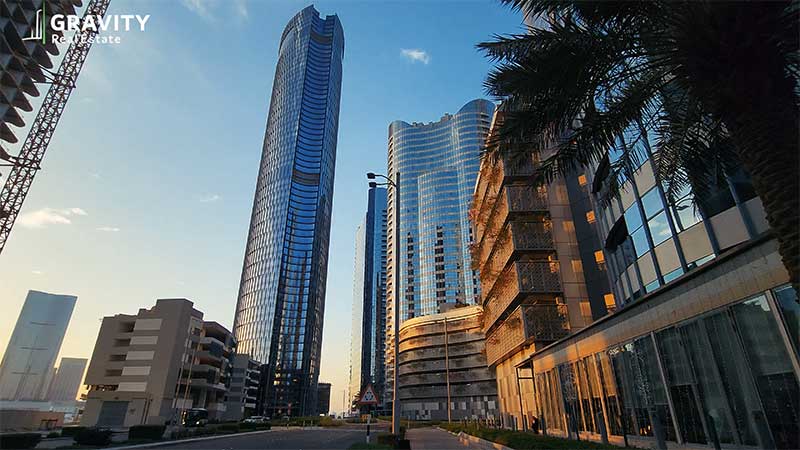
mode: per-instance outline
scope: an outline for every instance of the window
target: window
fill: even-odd
[[[585,186],[587,183],[587,179],[585,175],[586,174],[582,174],[578,176],[578,181],[580,186]]]
[[[597,250],[599,251],[595,251],[594,254],[595,259],[598,264],[603,264],[605,261],[604,254],[602,250]]]
[[[591,224],[595,223],[596,219],[594,211],[590,211],[586,213],[586,220]]]
[[[671,237],[672,235],[667,219],[666,212],[664,210],[648,221],[648,225],[654,245],[657,245]]]
[[[613,293],[609,293],[604,295],[604,302],[607,309],[615,308],[616,307],[615,298]]]

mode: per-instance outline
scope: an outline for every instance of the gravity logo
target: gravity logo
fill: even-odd
[[[63,32],[60,34],[51,34],[50,41],[55,44],[61,44],[79,42],[116,44],[121,42],[121,35],[106,35],[102,36],[95,34],[84,36],[76,33],[86,31],[103,32],[110,31],[115,32],[136,30],[144,32],[151,15],[114,14],[105,16],[95,15],[87,15],[83,17],[76,15],[55,14],[48,19],[46,8],[47,1],[44,0],[41,9],[37,10],[34,26],[29,37],[23,38],[24,41],[41,41],[42,45],[48,43],[47,31],[49,26],[51,30]],[[76,32],[73,36],[68,37],[62,33],[69,31]]]

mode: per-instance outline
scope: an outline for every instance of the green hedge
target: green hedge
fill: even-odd
[[[75,444],[81,445],[102,446],[109,445],[111,442],[112,431],[107,429],[91,428],[86,428],[77,432],[74,437]]]
[[[79,432],[86,429],[88,427],[82,426],[71,426],[67,427],[63,427],[61,431],[61,436],[64,437],[73,437]]]
[[[34,448],[41,440],[41,435],[38,433],[15,433],[9,434],[0,435],[0,448],[5,449],[27,449]]]
[[[162,439],[166,428],[164,425],[136,425],[129,428],[128,440],[143,439],[158,440]]]
[[[540,435],[527,432],[514,431],[503,429],[496,429],[477,426],[473,424],[465,425],[458,423],[442,423],[441,427],[455,433],[462,432],[518,450],[527,450],[546,449],[550,450],[571,449],[599,449],[618,450],[619,447],[584,440],[580,441]]]

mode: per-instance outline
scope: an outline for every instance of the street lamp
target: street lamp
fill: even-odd
[[[394,279],[393,348],[394,355],[393,362],[393,394],[392,417],[392,434],[399,437],[400,429],[400,405],[398,391],[399,384],[398,369],[399,348],[400,300],[400,225],[400,202],[399,197],[400,175],[399,171],[395,171],[394,181],[387,176],[370,172],[366,174],[368,180],[374,180],[379,177],[387,181],[383,182],[370,181],[369,186],[373,188],[380,185],[383,186],[388,185],[394,187]]]

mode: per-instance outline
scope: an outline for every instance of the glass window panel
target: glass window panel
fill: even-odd
[[[643,222],[637,205],[635,203],[625,211],[624,215],[626,223],[627,228],[631,233],[636,230],[641,226]]]
[[[677,226],[680,230],[684,230],[700,222],[702,218],[698,209],[694,203],[692,194],[676,202],[675,206],[673,208],[675,215]]]
[[[683,351],[681,339],[676,329],[670,328],[656,334],[662,363],[664,368],[670,395],[678,422],[677,426],[685,442],[705,444],[706,438],[694,389],[694,378],[691,366]]]
[[[662,212],[648,221],[648,226],[650,230],[654,245],[657,245],[672,236],[667,219],[666,212]]]
[[[631,236],[636,253],[636,257],[639,257],[646,253],[650,250],[647,240],[644,228],[641,228],[635,232]]]
[[[642,204],[646,217],[650,218],[663,209],[663,203],[661,200],[658,190],[655,187],[642,196]]]
[[[684,273],[682,268],[679,268],[663,276],[664,280],[666,284],[682,275]]]
[[[743,345],[751,367],[775,444],[779,448],[800,448],[800,391],[797,380],[790,363],[789,356],[767,302],[764,295],[741,303],[733,307],[733,312],[742,337]]]
[[[780,306],[783,318],[786,324],[788,332],[795,347],[794,351],[798,351],[797,347],[800,342],[800,303],[797,295],[792,286],[787,285],[783,287],[779,288],[774,291],[777,301]]]
[[[708,432],[716,434],[720,442],[730,444],[734,443],[734,432],[731,420],[731,412],[719,372],[712,358],[707,357],[713,351],[707,340],[702,322],[696,321],[683,326],[680,330],[684,347],[693,367],[699,395],[704,411],[707,426],[711,428]]]
[[[602,387],[603,394],[605,397],[609,428],[608,432],[612,435],[621,436],[623,432],[622,400],[618,393],[611,362],[607,354],[599,352],[596,356],[600,369],[598,373]]]

